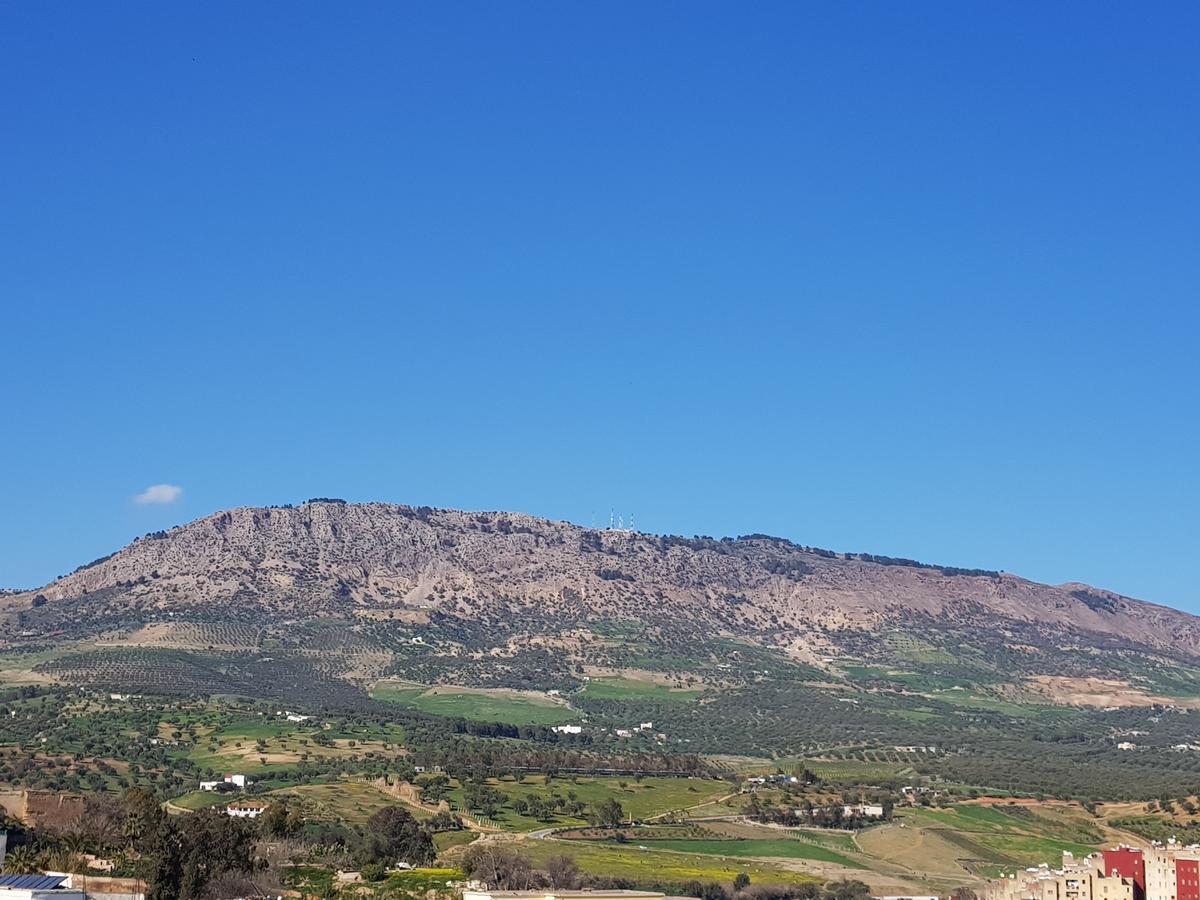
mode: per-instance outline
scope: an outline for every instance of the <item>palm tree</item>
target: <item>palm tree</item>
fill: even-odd
[[[46,868],[56,872],[73,873],[82,873],[87,869],[86,862],[81,855],[64,846],[60,846],[46,853],[42,861]]]
[[[81,854],[89,849],[90,842],[85,835],[77,831],[62,833],[58,843],[60,847],[74,854]]]
[[[41,872],[43,867],[41,856],[28,847],[22,846],[9,851],[5,856],[3,870],[5,874],[32,874]]]
[[[123,824],[122,829],[122,834],[131,848],[137,844],[144,832],[144,824],[140,816],[134,815],[130,815]]]

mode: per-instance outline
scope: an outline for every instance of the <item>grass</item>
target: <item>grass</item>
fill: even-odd
[[[466,830],[438,832],[433,835],[434,844],[440,854],[452,848],[469,844],[479,837],[477,833]]]
[[[694,829],[698,828],[716,837],[761,840],[776,840],[780,838],[810,843],[842,855],[855,855],[862,852],[851,833],[817,828],[792,828],[785,831],[746,822],[707,822],[702,824],[691,823],[688,827]],[[683,837],[692,838],[704,838],[705,834],[688,833],[684,834],[660,834],[665,838]],[[646,833],[646,837],[654,838],[656,834]],[[653,826],[656,830],[662,826]],[[646,832],[652,832],[648,827]]]
[[[590,807],[610,798],[616,799],[628,815],[636,819],[643,819],[709,802],[728,793],[730,789],[727,783],[713,779],[648,777],[640,781],[610,777],[578,777],[573,781],[563,778],[554,778],[548,787],[544,776],[531,776],[518,783],[514,780],[489,780],[488,784],[503,793],[508,799],[536,797],[547,799],[554,793],[567,799],[573,793],[578,801]],[[527,831],[563,824],[582,824],[580,819],[560,816],[548,822],[517,814],[505,807],[495,819],[496,824],[504,830]],[[462,785],[456,785],[449,795],[460,806],[463,799]]]
[[[965,872],[958,861],[964,854],[961,847],[943,837],[941,831],[910,826],[902,827],[898,824],[888,824],[866,830],[857,836],[857,841],[866,855],[868,866],[880,861],[899,866],[920,876],[961,879]]]
[[[706,822],[701,824],[693,823],[642,826],[622,830],[618,836],[607,830],[570,832],[559,837],[577,841],[597,841],[609,846],[634,846],[660,850],[738,858],[772,858],[820,861],[859,869],[866,868],[861,861],[851,858],[862,854],[851,835],[812,829],[783,831],[744,822]]]
[[[294,767],[308,758],[331,758],[348,759],[369,753],[398,756],[402,754],[403,730],[394,726],[363,726],[347,732],[326,732],[319,722],[295,723],[272,717],[242,717],[212,726],[196,726],[197,742],[184,753],[199,769],[217,772],[238,772],[254,776],[261,776]],[[315,742],[319,734],[330,740],[327,747]]]
[[[460,869],[449,868],[420,868],[407,871],[389,873],[384,880],[373,883],[358,883],[341,886],[336,895],[369,897],[424,896],[431,891],[444,892],[448,882],[461,880],[464,876]],[[335,888],[332,869],[313,866],[293,866],[287,872],[287,881],[304,896],[317,897],[332,896]]]
[[[274,738],[295,731],[295,724],[282,719],[269,718],[265,716],[234,719],[224,724],[212,733],[211,737],[220,740],[253,740]]]
[[[804,760],[803,765],[823,780],[836,781],[886,780],[900,777],[912,769],[907,763],[889,763],[849,759],[843,760]]]
[[[814,860],[832,863],[862,870],[864,865],[825,847],[800,840],[785,838],[772,839],[696,839],[664,840],[652,839],[642,840],[641,844],[651,848],[724,857],[770,857]]]
[[[213,806],[228,804],[242,798],[237,794],[224,794],[213,791],[195,791],[172,799],[168,802],[174,807],[186,810],[195,811]]]
[[[567,705],[540,694],[503,689],[482,689],[443,685],[431,686],[405,682],[381,681],[372,688],[371,695],[374,699],[390,702],[440,716],[518,725],[554,725],[577,720],[579,715]]]
[[[688,815],[693,818],[699,818],[719,816],[732,816],[744,814],[744,806],[721,802],[709,802],[688,808]]]
[[[855,853],[860,852],[853,835],[834,831],[824,831],[816,829],[800,829],[789,832],[797,840],[810,842],[841,853]]]
[[[689,701],[694,700],[703,694],[702,689],[678,689],[652,681],[620,676],[593,678],[580,690],[579,695],[582,699],[622,700]]]
[[[904,821],[911,826],[933,830],[944,839],[958,846],[971,858],[1003,867],[1024,866],[1057,862],[1065,850],[1083,856],[1096,849],[1103,837],[1086,823],[1047,817],[1019,807],[1017,815],[983,804],[960,804],[945,810],[906,810],[901,814]]]
[[[55,661],[73,654],[83,647],[92,645],[81,643],[75,645],[66,644],[33,652],[24,653],[11,651],[0,653],[0,677],[6,672],[13,670],[22,672],[42,663]]]
[[[1047,704],[1019,704],[1014,702],[980,695],[964,691],[947,690],[930,693],[932,698],[954,706],[969,709],[999,713],[1014,718],[1035,718],[1054,715],[1055,710]]]
[[[1065,849],[1082,856],[1098,848],[1103,839],[1099,831],[1081,815],[1081,809],[1054,806],[999,808],[986,804],[961,804],[945,809],[897,809],[896,821],[861,831],[854,837],[863,855],[857,858],[872,869],[881,863],[903,866],[914,876],[951,887],[962,882],[966,870],[980,877],[991,877],[1041,863],[1058,864]]]
[[[1022,825],[1019,821],[990,806],[964,804],[945,810],[914,810],[912,814],[914,818],[928,818],[939,824],[945,825],[958,829],[978,832],[1011,830]]]
[[[1023,864],[1030,865],[1042,862],[1056,863],[1061,860],[1062,853],[1067,850],[1079,857],[1086,856],[1098,848],[1062,840],[1031,835],[1009,835],[1005,834],[981,838],[989,847]]]
[[[264,796],[268,799],[285,798],[290,802],[298,804],[308,819],[313,821],[362,825],[376,812],[386,807],[400,806],[419,818],[423,817],[421,811],[402,803],[368,784],[357,782],[337,782],[337,783],[303,785],[271,792]]]
[[[399,891],[416,896],[423,896],[430,891],[445,891],[448,881],[458,881],[464,877],[464,873],[455,868],[420,868],[409,871],[390,873],[383,884],[388,892]]]
[[[521,852],[529,856],[537,865],[543,865],[551,858],[565,855],[573,858],[582,870],[589,874],[623,878],[645,885],[661,884],[665,882],[708,881],[730,882],[741,872],[748,874],[755,883],[797,883],[820,881],[814,877],[768,864],[750,861],[726,862],[717,857],[698,854],[648,850],[644,851],[631,847],[550,841],[529,841],[521,847]]]

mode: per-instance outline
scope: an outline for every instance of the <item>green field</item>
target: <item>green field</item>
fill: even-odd
[[[877,781],[898,778],[912,771],[907,763],[892,763],[850,759],[843,760],[802,760],[802,765],[824,780],[869,781]]]
[[[196,791],[171,799],[169,802],[171,807],[184,810],[194,811],[214,806],[227,804],[239,799],[239,794],[224,794],[213,791]]]
[[[1055,864],[1061,860],[1063,851],[1068,851],[1079,857],[1085,856],[1095,851],[1098,847],[1032,835],[1014,835],[1004,834],[982,839],[989,847],[1011,858],[1028,865],[1043,861]]]
[[[312,784],[282,789],[263,795],[269,800],[277,798],[286,799],[289,803],[298,805],[310,821],[359,825],[365,824],[372,814],[386,807],[399,806],[419,818],[428,818],[429,813],[400,802],[369,784],[358,782],[337,782],[328,784]]]
[[[347,731],[326,730],[319,721],[296,723],[273,717],[238,717],[214,723],[164,723],[159,729],[190,728],[196,735],[195,743],[175,752],[178,756],[185,756],[200,770],[215,773],[236,772],[260,777],[291,769],[308,759],[323,758],[350,759],[367,754],[396,757],[403,753],[404,732],[400,727],[389,725],[359,726]]]
[[[1036,865],[1044,862],[1056,864],[1065,850],[1083,856],[1096,850],[1103,840],[1102,834],[1087,822],[1063,815],[1057,816],[1034,812],[1022,807],[1015,807],[1010,811],[980,804],[960,804],[949,809],[941,810],[924,809],[903,811],[897,818],[913,826],[928,828],[962,849],[966,857],[1003,867]]]
[[[578,695],[584,699],[622,700],[687,701],[694,700],[704,693],[702,689],[678,689],[651,681],[615,676],[614,677],[594,678],[586,683]]]
[[[297,724],[281,719],[259,716],[257,717],[246,717],[230,720],[211,733],[211,737],[219,741],[268,739],[291,733],[297,730]]]
[[[478,833],[467,830],[438,832],[433,835],[434,843],[439,853],[443,853],[452,848],[469,844],[478,838]]]
[[[438,716],[521,725],[555,725],[577,720],[579,715],[567,705],[541,694],[500,689],[480,689],[442,685],[430,686],[406,682],[380,681],[372,688],[371,695],[374,699],[391,702]]]
[[[750,861],[727,862],[713,856],[667,851],[643,851],[633,847],[547,840],[527,842],[521,846],[521,852],[531,857],[536,864],[543,865],[552,857],[571,856],[585,873],[628,879],[645,884],[698,880],[731,882],[739,872],[746,872],[754,882],[777,883],[796,883],[818,881],[815,877],[768,864]]]
[[[795,839],[781,838],[777,839],[751,839],[671,840],[649,839],[641,840],[640,844],[650,848],[724,857],[769,857],[816,860],[861,869],[866,867],[860,863],[825,847]]]

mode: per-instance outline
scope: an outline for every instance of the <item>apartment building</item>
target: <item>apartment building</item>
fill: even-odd
[[[1046,865],[1028,869],[991,882],[983,893],[984,900],[1200,900],[1200,847],[1171,843],[1139,848],[1122,845],[1078,860],[1070,853],[1064,853],[1062,867],[1053,869]]]
[[[1047,865],[1031,868],[991,882],[983,893],[984,900],[1135,900],[1132,880],[1118,875],[1107,875],[1097,868],[1072,863],[1060,869],[1052,869]]]
[[[1134,884],[1134,900],[1200,900],[1200,846],[1183,844],[1171,841],[1164,844],[1156,843],[1147,848],[1119,847],[1103,851],[1104,872],[1130,878]]]

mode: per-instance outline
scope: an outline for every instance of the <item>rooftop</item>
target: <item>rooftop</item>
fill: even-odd
[[[0,889],[36,890],[38,891],[55,890],[60,888],[66,879],[62,876],[39,874],[13,874],[0,876]]]

